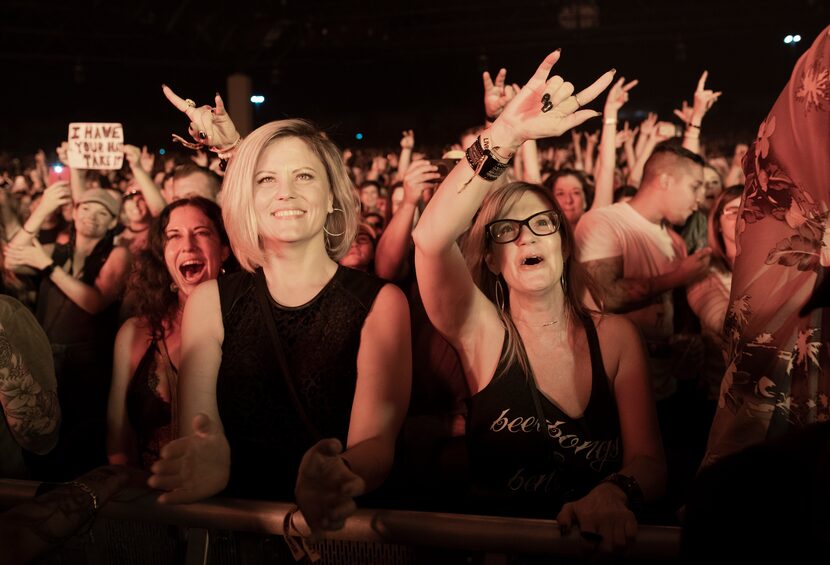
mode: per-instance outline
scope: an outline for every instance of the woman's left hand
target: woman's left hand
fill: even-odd
[[[347,517],[354,513],[357,507],[353,499],[365,492],[365,484],[362,478],[354,473],[341,456],[343,445],[336,439],[326,439],[320,441],[306,452],[300,464],[295,491],[296,501],[314,535],[326,530],[337,530],[342,528]]]
[[[494,141],[505,147],[515,149],[525,141],[557,136],[600,114],[593,110],[580,110],[581,107],[594,100],[611,82],[614,76],[615,70],[609,71],[600,76],[592,85],[574,95],[574,86],[557,75],[548,79],[549,72],[561,55],[558,49],[547,56],[530,79],[506,107],[493,126]]]
[[[609,483],[601,483],[581,499],[564,505],[558,515],[557,520],[564,534],[574,526],[578,526],[587,548],[593,550],[597,549],[602,553],[618,553],[627,547],[629,543],[635,539],[637,532],[637,520],[632,511],[628,508],[626,496],[619,488]]]
[[[35,238],[33,238],[30,245],[11,245],[5,248],[5,264],[6,268],[13,269],[20,267],[28,267],[39,270],[43,269],[52,263],[52,259],[43,249],[39,241]]]

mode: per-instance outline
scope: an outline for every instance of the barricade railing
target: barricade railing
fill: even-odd
[[[409,563],[430,562],[439,551],[457,555],[460,562],[471,562],[464,554],[488,555],[486,562],[499,562],[497,556],[518,555],[540,555],[557,556],[566,560],[586,558],[584,541],[574,532],[562,535],[556,522],[552,520],[530,519],[386,509],[360,509],[346,521],[343,530],[331,532],[316,544],[321,549],[322,563]],[[275,544],[284,544],[286,517],[295,507],[288,503],[223,498],[217,497],[193,504],[163,505],[157,502],[158,492],[143,489],[127,489],[114,496],[99,512],[93,532],[94,542],[75,539],[74,544],[94,543],[105,546],[103,550],[87,551],[88,563],[125,563],[124,557],[109,557],[115,554],[107,549],[107,544],[154,543],[153,538],[141,540],[138,532],[164,527],[178,527],[181,532],[181,561],[190,564],[229,563],[240,557],[233,550],[222,558],[212,544],[228,539],[229,533],[257,534]],[[641,524],[636,538],[624,556],[626,562],[666,563],[679,560],[680,532],[679,527]],[[39,482],[0,480],[0,508],[5,509],[35,497]],[[299,532],[309,531],[301,514],[297,513],[293,518]],[[114,536],[113,524],[121,523],[121,536]]]

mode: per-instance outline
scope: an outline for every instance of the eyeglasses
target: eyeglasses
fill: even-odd
[[[539,236],[545,236],[554,234],[560,229],[560,220],[559,216],[555,210],[547,210],[535,214],[523,220],[507,219],[496,220],[487,224],[486,229],[488,235],[495,243],[504,244],[515,241],[519,236],[523,225],[526,225],[533,234]]]

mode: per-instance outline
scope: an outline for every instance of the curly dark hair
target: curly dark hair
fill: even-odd
[[[178,293],[170,291],[170,286],[173,281],[165,262],[164,253],[167,240],[165,233],[172,211],[180,207],[191,206],[200,210],[212,222],[222,244],[230,248],[228,236],[225,230],[219,205],[212,201],[200,196],[193,196],[175,201],[166,206],[158,217],[154,219],[149,229],[147,246],[139,255],[134,263],[128,286],[128,293],[135,297],[133,315],[146,319],[153,336],[157,339],[163,338],[165,325],[172,321],[178,307]],[[225,272],[238,270],[238,265],[232,253],[223,264]]]

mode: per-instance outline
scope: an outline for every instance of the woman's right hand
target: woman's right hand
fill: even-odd
[[[547,56],[530,79],[506,107],[494,124],[491,133],[494,145],[511,150],[517,149],[524,141],[557,136],[600,114],[593,110],[579,109],[593,100],[608,87],[614,76],[614,70],[604,73],[590,86],[573,96],[574,86],[557,75],[547,79],[549,72],[561,55],[558,49]]]
[[[72,201],[72,195],[69,181],[62,181],[56,182],[48,187],[43,193],[40,204],[33,214],[40,212],[41,215],[45,218],[65,204],[70,204]]]
[[[228,483],[230,471],[230,447],[224,434],[217,423],[205,414],[201,413],[192,418],[192,434],[172,441],[163,447],[160,454],[161,458],[151,466],[152,475],[146,483],[152,488],[169,491],[159,497],[158,502],[165,504],[172,504],[194,502],[213,496],[223,490]]]
[[[190,119],[189,132],[196,145],[214,147],[221,151],[232,146],[241,138],[230,116],[226,112],[222,98],[217,92],[215,96],[215,108],[209,105],[195,106],[195,102],[180,97],[166,85],[162,85],[163,92],[167,98],[174,106],[185,114]]]

